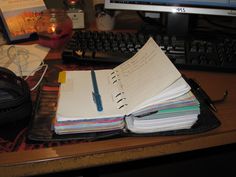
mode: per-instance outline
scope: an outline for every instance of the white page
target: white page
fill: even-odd
[[[97,70],[95,72],[99,90],[101,97],[103,107],[103,111],[99,112],[93,99],[92,93],[93,89],[91,77],[91,71],[66,71],[66,82],[61,84],[60,88],[60,92],[57,111],[57,121],[73,120],[90,119],[98,118],[115,117],[119,117],[123,116],[122,110],[117,109],[117,104],[113,101],[112,96],[112,91],[111,86],[109,83],[109,75],[111,72],[111,70]]]
[[[159,118],[152,119],[148,120],[139,120],[138,118],[134,118],[133,121],[134,126],[139,127],[152,127],[164,125],[169,125],[176,123],[184,122],[192,120],[195,121],[197,120],[198,114],[196,113],[191,113],[193,114],[182,115],[184,114],[177,116],[173,117]]]
[[[96,106],[93,100],[92,93],[93,90],[90,71],[66,71],[67,78],[65,84],[61,84],[59,101],[57,114],[58,120],[65,120],[88,119],[110,117],[117,117],[127,115],[136,108],[147,100],[152,100],[152,98],[157,96],[182,76],[180,73],[162,51],[152,38],[150,38],[143,48],[130,59],[112,70],[99,70],[95,71],[98,85],[102,100],[104,110],[100,112],[97,111]],[[127,109],[116,109],[124,102],[117,104],[115,101],[114,96],[121,91],[125,94],[121,96],[126,98],[125,102],[128,104]],[[113,84],[111,80],[111,76],[113,72],[117,73],[120,80]]]
[[[158,95],[165,89],[173,83],[179,78],[182,77],[180,73],[155,42],[151,37],[145,45],[141,48],[139,52],[135,54],[132,58],[128,60],[114,69],[119,75],[120,81],[121,79],[121,84],[126,96],[128,106],[127,107],[127,114],[129,114],[138,106],[144,102]]]
[[[159,104],[167,100],[169,100],[181,96],[190,91],[191,88],[187,83],[181,76],[177,81],[170,85],[167,89],[163,90],[160,94],[153,97],[148,100],[144,101],[143,103],[136,107],[136,109],[131,112],[134,113],[136,112],[134,111],[139,111],[141,109],[152,105]]]
[[[26,76],[33,75],[45,58],[49,51],[49,48],[47,48],[37,44],[33,44],[29,45],[4,45],[0,47],[0,66],[3,67],[10,69],[13,72],[18,76],[21,76],[21,71],[23,76]],[[15,57],[10,58],[10,55],[15,56]],[[8,51],[9,49],[9,56],[7,51]],[[14,48],[9,48],[12,47]]]
[[[134,122],[134,118],[132,117],[127,118],[126,121],[127,128],[132,132],[135,133],[150,133],[166,131],[177,130],[183,129],[187,129],[191,128],[193,124],[197,121],[197,115],[193,114],[194,115],[189,115],[187,118],[185,115],[184,120],[183,120],[170,123],[164,122],[166,123],[151,124],[149,127],[146,123],[146,126],[140,125],[135,125]],[[171,120],[175,120],[182,119],[181,115],[180,117],[176,117],[173,119]]]

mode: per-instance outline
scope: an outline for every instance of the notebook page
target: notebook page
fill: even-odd
[[[101,98],[103,107],[103,111],[99,112],[93,99],[93,94],[92,96],[93,89],[91,77],[91,71],[66,71],[66,79],[65,83],[61,83],[60,92],[57,110],[57,121],[71,121],[80,120],[105,118],[116,117],[123,117],[122,110],[117,109],[117,103],[114,102],[111,97],[112,93],[111,85],[109,85],[109,81],[108,76],[111,70],[96,70],[96,77]]]
[[[113,69],[119,74],[121,87],[122,87],[126,97],[127,104],[128,104],[126,108],[127,114],[130,114],[136,107],[140,105],[144,102],[161,93],[165,89],[177,80],[181,75],[179,71],[175,67],[172,63],[162,51],[151,37],[142,48],[130,59]]]
[[[151,99],[145,101],[137,107],[135,108],[137,109],[132,112],[138,111],[142,108],[147,107],[152,105],[156,105],[166,101],[167,100],[173,99],[180,96],[185,94],[190,91],[191,88],[190,87],[182,77],[179,78],[179,79],[172,84],[166,89],[162,91],[159,95],[156,96],[151,98]],[[173,91],[174,89],[174,93]]]

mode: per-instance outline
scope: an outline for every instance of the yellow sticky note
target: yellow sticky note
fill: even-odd
[[[66,72],[65,71],[61,71],[59,74],[58,81],[60,83],[65,83],[66,81]]]

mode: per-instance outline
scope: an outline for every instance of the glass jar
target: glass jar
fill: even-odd
[[[48,9],[44,11],[43,10],[42,14],[36,24],[36,29],[39,39],[39,44],[40,44],[47,47],[53,48],[57,48],[64,45],[71,37],[72,33],[72,22],[71,20],[65,11],[60,9]]]
[[[84,22],[84,11],[82,10],[81,3],[79,0],[65,0],[65,3],[67,11],[67,15],[71,18],[73,26],[73,29],[83,29],[85,27]]]

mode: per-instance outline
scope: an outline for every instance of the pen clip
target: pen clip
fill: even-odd
[[[96,99],[95,94],[96,93],[92,92],[92,95],[94,103],[96,104]]]

